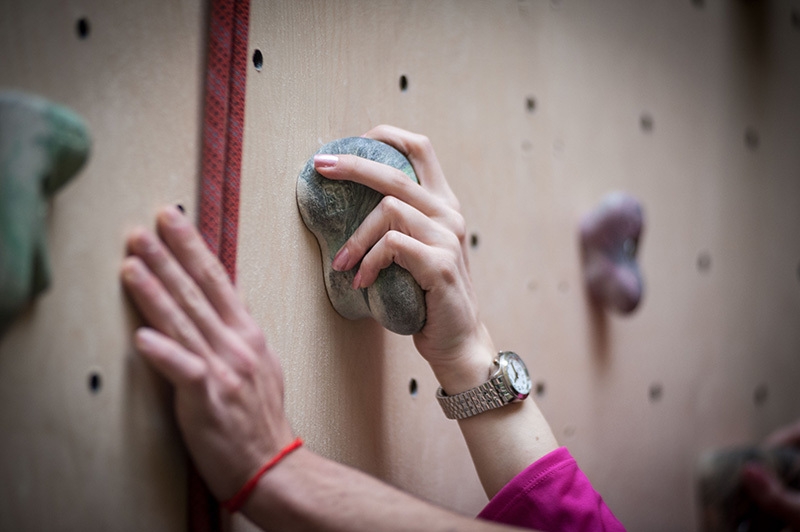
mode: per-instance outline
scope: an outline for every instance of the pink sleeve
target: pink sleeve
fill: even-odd
[[[546,531],[625,531],[623,527],[591,485],[589,481],[567,449],[563,446],[536,461],[513,479],[497,493],[479,515],[481,519]]]

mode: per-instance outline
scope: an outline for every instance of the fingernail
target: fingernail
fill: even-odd
[[[360,288],[361,280],[362,276],[360,270],[356,273],[356,274],[353,281],[352,288],[356,290]]]
[[[177,206],[174,208],[170,208],[164,209],[166,215],[167,221],[171,224],[175,224],[181,222],[184,217],[183,214],[184,211]]]
[[[314,162],[315,168],[329,168],[335,166],[338,162],[339,159],[336,155],[320,154],[314,156]]]
[[[345,270],[349,260],[349,252],[347,247],[343,247],[336,255],[333,260],[332,264],[332,268],[337,271],[343,271]]]
[[[143,254],[149,255],[153,255],[158,251],[159,245],[158,241],[156,237],[150,233],[146,233],[142,239],[142,250]]]
[[[123,280],[129,283],[134,283],[139,281],[144,278],[143,272],[139,266],[135,263],[131,261],[126,264],[122,272]]]
[[[155,335],[154,331],[146,327],[142,327],[137,329],[135,335],[135,346],[140,350],[145,350],[152,346],[154,342]]]

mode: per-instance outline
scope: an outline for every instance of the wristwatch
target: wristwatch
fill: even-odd
[[[495,359],[488,381],[476,387],[461,393],[450,396],[446,395],[443,389],[439,387],[436,394],[437,399],[448,419],[465,419],[489,410],[501,407],[514,402],[522,401],[529,395],[532,384],[527,368],[522,360],[516,353],[509,351],[501,351]]]

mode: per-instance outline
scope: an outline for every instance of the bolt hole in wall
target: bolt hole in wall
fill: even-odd
[[[534,387],[534,392],[536,396],[540,398],[544,396],[546,392],[546,386],[544,382],[542,381],[537,381]]]
[[[663,385],[659,383],[652,383],[649,389],[649,399],[651,403],[655,403],[661,400],[663,396]]]
[[[704,273],[709,272],[711,265],[711,255],[707,252],[702,252],[698,255],[697,262],[697,268],[699,272]]]
[[[261,71],[263,67],[263,57],[262,52],[258,49],[256,49],[253,54],[252,60],[254,66],[257,71]]]
[[[406,75],[401,75],[399,79],[399,87],[401,91],[402,92],[406,92],[408,88],[408,79]]]
[[[76,30],[77,34],[80,39],[87,39],[90,33],[91,27],[90,29],[90,24],[88,19],[82,16],[76,23]]]
[[[695,7],[699,8],[703,8],[705,5],[705,1],[703,0],[691,0],[691,2]]]
[[[768,398],[769,392],[768,388],[766,384],[762,383],[757,386],[754,391],[753,396],[754,405],[758,407],[763,406],[766,402]]]
[[[409,393],[412,397],[416,397],[417,396],[419,391],[418,388],[418,384],[416,379],[415,378],[411,378],[409,382]]]
[[[470,245],[473,249],[478,247],[479,243],[479,238],[477,234],[476,233],[472,233],[470,237]]]
[[[528,113],[532,113],[535,111],[536,107],[536,101],[534,97],[530,96],[526,99],[526,109]]]
[[[791,13],[791,23],[792,27],[796,30],[800,30],[800,9],[793,9]]]
[[[87,382],[89,391],[93,394],[98,394],[102,387],[102,378],[101,374],[97,371],[91,371],[88,376]]]
[[[759,147],[760,141],[760,137],[757,130],[752,127],[746,128],[744,137],[745,145],[751,150],[755,150]]]
[[[643,113],[640,118],[640,127],[643,132],[648,133],[652,132],[654,127],[654,121],[652,116],[647,113]]]

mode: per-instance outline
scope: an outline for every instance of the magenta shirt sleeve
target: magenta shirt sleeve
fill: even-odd
[[[496,494],[477,517],[481,519],[550,532],[561,531],[567,532],[600,531],[625,531],[623,527],[603,501],[602,497],[596,492],[567,449],[562,447],[536,461],[514,478]]]

